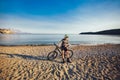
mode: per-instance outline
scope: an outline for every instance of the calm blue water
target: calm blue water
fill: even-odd
[[[64,36],[65,35],[61,35],[55,34],[57,35],[53,34],[55,35],[49,34],[50,35],[46,34],[12,34],[8,35],[4,34],[5,35],[1,34],[0,35],[0,45],[44,45],[42,44],[46,45],[53,44],[54,42],[56,43],[61,40]],[[75,34],[73,35],[69,35],[69,40],[71,44],[105,44],[107,43],[120,44],[120,36],[108,35],[79,35]]]

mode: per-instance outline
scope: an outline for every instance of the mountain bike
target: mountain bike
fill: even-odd
[[[60,48],[59,46],[58,48],[58,44],[57,46],[54,42],[54,44],[56,47],[54,50],[49,53],[48,54],[47,56],[48,60],[55,60],[53,59],[57,58],[58,55],[62,56],[62,52]],[[69,58],[72,58],[73,54],[73,51],[69,49],[67,51],[69,54]],[[66,56],[65,53],[64,55]]]

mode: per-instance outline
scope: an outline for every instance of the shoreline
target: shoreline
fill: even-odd
[[[34,45],[28,44],[24,44],[26,45],[0,45],[1,48],[2,46],[5,47],[11,47],[24,46],[54,46],[54,44],[38,44]],[[107,43],[103,44],[70,44],[73,46],[91,46],[104,45],[120,45],[120,44],[114,43]]]

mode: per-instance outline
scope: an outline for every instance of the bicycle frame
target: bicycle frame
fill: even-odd
[[[61,55],[61,51],[60,47],[58,47],[54,42],[54,44],[56,47],[54,51],[58,51]]]
[[[55,44],[56,48],[48,54],[47,58],[50,60],[52,60],[56,58],[58,56],[56,55],[62,56],[62,51],[60,47],[54,43],[54,46]],[[67,50],[70,51],[69,57],[70,59],[73,55],[73,51],[71,50]],[[65,56],[66,56],[66,55],[65,54]]]

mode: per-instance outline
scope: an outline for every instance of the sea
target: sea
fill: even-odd
[[[10,46],[14,45],[12,46],[17,45],[51,45],[55,43],[57,44],[62,39],[64,38],[64,34],[0,34],[0,45]],[[81,34],[83,35],[75,34],[68,34],[69,38],[69,42],[72,44],[85,45],[89,45],[104,44],[120,44],[120,35],[85,35]]]

